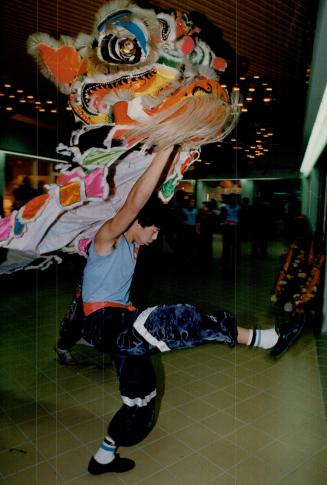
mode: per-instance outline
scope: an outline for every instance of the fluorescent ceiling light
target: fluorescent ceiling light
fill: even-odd
[[[318,159],[325,147],[327,143],[327,84],[325,89],[320,106],[318,112],[310,137],[301,166],[300,171],[304,176],[308,176]]]
[[[35,155],[31,154],[28,154],[20,152],[11,151],[5,150],[1,150],[0,148],[0,153],[3,153],[12,156],[18,156],[24,158],[28,158],[42,160],[53,162],[58,164],[59,163],[68,163],[67,161],[60,159],[55,159],[48,157],[40,156],[36,154]]]

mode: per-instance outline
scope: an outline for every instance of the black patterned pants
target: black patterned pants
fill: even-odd
[[[130,311],[118,308],[105,308],[97,311],[85,318],[82,330],[82,335],[86,341],[93,345],[99,350],[110,353],[116,367],[123,404],[108,425],[108,433],[117,446],[131,446],[144,439],[153,427],[155,414],[156,380],[151,358],[154,353],[193,347],[209,342],[222,342],[234,346],[236,342],[236,322],[232,316],[224,312],[213,315],[208,315],[192,305],[184,304],[162,305],[142,311]]]

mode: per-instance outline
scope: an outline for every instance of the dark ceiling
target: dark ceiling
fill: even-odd
[[[202,38],[215,50],[216,54],[227,59],[229,67],[220,80],[229,87],[239,86],[244,98],[244,109],[238,127],[224,143],[208,145],[203,151],[203,165],[198,169],[198,176],[216,176],[217,172],[239,177],[250,177],[254,172],[264,175],[279,169],[297,170],[300,163],[303,122],[306,93],[310,74],[310,66],[315,26],[316,2],[311,0],[211,0],[191,1],[155,0],[151,5],[168,11],[181,8],[186,12],[193,12],[193,18],[202,30]],[[0,120],[9,130],[16,126],[33,125],[37,122],[40,129],[50,127],[55,133],[55,140],[60,141],[73,117],[66,110],[66,101],[46,79],[39,73],[33,60],[26,52],[26,38],[34,32],[46,32],[52,35],[65,34],[75,37],[79,32],[91,33],[96,11],[104,3],[100,0],[57,0],[53,2],[46,0],[3,0],[1,4],[1,33],[2,39],[0,86]],[[34,102],[19,104],[19,98],[29,94],[34,96]],[[34,104],[36,97],[44,106],[46,111],[38,112]],[[138,1],[139,6],[149,6],[148,2]],[[46,105],[47,100],[53,100],[53,105]],[[24,93],[16,93],[21,88]],[[8,112],[7,106],[14,108]]]

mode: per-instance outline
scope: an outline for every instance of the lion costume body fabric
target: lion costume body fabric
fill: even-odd
[[[43,75],[55,83],[60,91],[67,95],[77,122],[77,129],[72,133],[69,146],[59,144],[56,151],[70,160],[59,165],[60,173],[56,183],[47,186],[48,192],[33,199],[20,209],[0,221],[0,246],[8,248],[10,257],[0,267],[2,273],[30,267],[28,263],[38,258],[37,267],[46,267],[53,256],[48,254],[60,249],[83,254],[87,244],[104,221],[114,216],[123,204],[133,184],[142,175],[153,159],[152,148],[161,149],[178,143],[182,148],[180,158],[171,169],[158,192],[159,199],[167,203],[173,195],[176,186],[192,163],[198,159],[201,145],[221,140],[234,128],[239,114],[238,100],[230,98],[219,82],[219,74],[227,67],[224,59],[217,57],[208,45],[201,40],[199,29],[182,13],[156,13],[151,9],[143,9],[128,0],[115,1],[104,4],[97,13],[92,35],[81,34],[75,39],[63,35],[58,41],[45,33],[34,34],[28,38],[28,52],[35,57]],[[99,140],[96,144],[88,142],[95,139]]]

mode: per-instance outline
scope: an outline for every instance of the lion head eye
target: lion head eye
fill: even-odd
[[[126,38],[128,37],[120,38],[111,34],[108,34],[102,38],[97,48],[99,58],[103,61],[112,64],[136,64],[141,61],[142,55],[142,51],[136,39]]]
[[[119,52],[120,52],[122,56],[125,56],[129,57],[135,55],[135,54],[137,50],[137,45],[135,41],[136,40],[129,39],[128,38],[120,40],[119,45]]]

